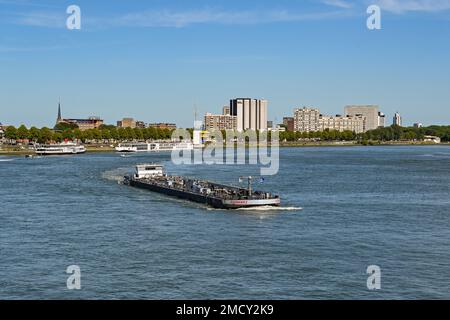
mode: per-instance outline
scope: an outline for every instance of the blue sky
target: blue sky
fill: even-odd
[[[205,111],[218,112],[233,97],[265,98],[269,100],[269,118],[281,122],[283,116],[291,115],[293,108],[305,105],[319,107],[324,114],[342,113],[346,104],[379,104],[390,122],[394,112],[399,111],[407,124],[422,122],[426,124],[450,124],[450,0],[372,0],[368,1],[318,0],[237,1],[233,0],[163,0],[55,1],[0,0],[0,123],[52,126],[55,120],[58,100],[61,96],[64,117],[85,117],[96,114],[111,124],[123,117],[131,117],[148,122],[175,122],[181,126],[192,126],[194,104],[201,116]],[[73,3],[80,6],[82,14],[82,30],[68,30],[65,26],[66,8]],[[372,3],[382,7],[382,30],[371,31],[366,28],[367,8]]]

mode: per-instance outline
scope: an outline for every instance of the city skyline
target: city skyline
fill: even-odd
[[[66,115],[73,117],[101,116],[105,123],[115,124],[118,119],[129,116],[147,121],[173,122],[182,127],[192,127],[195,106],[200,115],[223,106],[230,97],[249,96],[268,100],[270,104],[268,119],[278,123],[296,107],[315,106],[327,114],[337,114],[345,105],[362,104],[378,104],[389,118],[398,110],[405,126],[415,123],[450,125],[450,117],[446,111],[450,102],[450,75],[442,71],[450,69],[448,39],[450,35],[449,1],[388,1],[372,1],[382,7],[382,30],[370,31],[366,27],[368,1],[279,1],[275,4],[265,1],[216,1],[213,6],[206,0],[189,3],[182,1],[155,1],[150,4],[130,1],[108,5],[83,0],[75,2],[82,9],[82,30],[65,29],[66,5],[49,0],[39,2],[16,1],[0,1],[0,27],[3,35],[0,39],[0,63],[3,75],[0,79],[0,122],[11,125],[50,126],[53,122],[57,100],[61,96]]]
[[[133,116],[124,116],[120,119],[110,123],[105,121],[100,117],[96,115],[85,115],[74,118],[67,118],[62,116],[61,99],[59,99],[57,109],[57,116],[55,124],[63,123],[80,125],[86,129],[91,127],[97,128],[101,125],[110,125],[118,127],[144,128],[148,126],[173,128],[180,127],[176,123],[170,122],[161,122],[154,119],[146,121],[137,119]],[[328,115],[320,112],[319,108],[312,106],[295,107],[290,114],[283,115],[282,121],[277,121],[264,117],[264,127],[269,128],[269,123],[276,126],[284,125],[289,128],[286,119],[290,119],[294,120],[296,114],[299,110],[313,108],[310,110],[316,110],[318,116],[328,118],[337,118],[348,117],[347,108],[362,107],[363,109],[375,107],[377,111],[378,125],[370,129],[366,129],[362,131],[372,130],[386,125],[384,121],[385,115],[383,112],[378,112],[379,106],[373,105],[363,105],[359,106],[351,105],[343,108],[343,112],[339,112]],[[204,128],[208,128],[233,129],[238,129],[237,122],[243,122],[242,114],[239,121],[237,115],[231,116],[230,111],[232,110],[231,105],[233,101],[249,100],[260,101],[262,100],[247,98],[230,99],[230,106],[223,106],[221,114],[207,111],[200,121],[203,123]],[[23,122],[19,124],[1,123],[2,125],[18,127],[24,125],[27,127],[37,127],[32,125],[30,126]],[[271,108],[267,108],[268,100],[263,100],[265,107],[265,114]],[[361,116],[362,111],[358,109],[356,113],[351,116]],[[52,124],[41,127],[53,128]],[[398,111],[394,115],[394,123],[396,115],[401,116]],[[196,110],[194,110],[194,118],[198,116]],[[417,126],[417,122],[407,126]],[[183,127],[186,128],[192,128],[196,125]],[[400,120],[401,126],[403,126],[402,120]],[[380,124],[380,117],[382,117],[382,121]],[[246,129],[253,130],[250,127]],[[298,131],[293,129],[290,131]],[[420,123],[421,127],[424,124]],[[361,131],[358,128],[357,132]]]

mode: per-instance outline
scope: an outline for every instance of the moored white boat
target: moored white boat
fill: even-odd
[[[136,143],[121,143],[114,149],[118,152],[161,152],[181,150],[193,150],[194,146],[191,142],[159,142],[149,143],[140,142]]]
[[[66,155],[81,154],[86,152],[86,148],[82,145],[80,145],[70,142],[63,142],[65,143],[55,144],[35,145],[35,153],[38,155]]]

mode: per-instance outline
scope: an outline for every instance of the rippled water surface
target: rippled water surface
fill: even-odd
[[[155,161],[164,163],[170,173],[199,177],[236,185],[239,176],[259,173],[254,166],[175,166],[170,161],[170,154],[142,154],[125,157],[110,153],[34,159],[0,156],[0,299],[97,299],[101,298],[174,299],[305,299],[450,298],[450,147],[354,147],[349,148],[311,148],[281,149],[280,172],[256,187],[280,193],[283,203],[282,208],[232,211],[210,209],[204,206],[121,185],[117,182],[137,163]],[[66,268],[70,265],[80,265],[82,290],[69,291],[66,287]],[[382,290],[368,291],[366,268],[370,265],[379,265],[382,271]]]

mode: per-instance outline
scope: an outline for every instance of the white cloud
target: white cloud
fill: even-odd
[[[268,23],[326,19],[329,18],[343,16],[342,12],[297,13],[286,10],[278,10],[255,12],[257,11],[218,11],[207,9],[202,10],[184,11],[179,12],[175,11],[150,11],[128,14],[117,19],[112,20],[112,23],[116,25],[151,27],[183,27],[194,24],[214,23],[219,24],[239,24],[237,25]]]
[[[321,0],[323,3],[329,5],[341,8],[348,9],[354,6],[353,5],[353,4],[347,1],[341,0]]]
[[[17,15],[16,19],[13,19],[15,23],[22,25],[39,27],[58,28],[64,28],[67,17],[64,13],[48,12],[42,11],[36,12],[22,13]]]
[[[0,5],[11,6],[33,7],[52,8],[59,8],[58,6],[54,5],[50,5],[42,3],[33,2],[30,0],[0,0]]]
[[[449,10],[450,8],[450,0],[378,0],[377,3],[382,9],[392,12],[396,13],[415,12],[435,12]]]
[[[28,52],[36,52],[43,51],[56,50],[65,49],[69,47],[63,46],[49,46],[33,47],[21,46],[23,47],[17,46],[0,46],[0,53],[7,53]]]
[[[336,11],[305,13],[294,12],[286,10],[246,11],[226,11],[208,9],[181,11],[159,10],[152,10],[125,14],[120,16],[98,17],[83,15],[83,27],[105,28],[126,26],[131,27],[184,27],[196,24],[213,24],[236,25],[262,24],[267,23],[290,22],[310,20],[318,20],[342,17],[348,14],[343,11]],[[31,11],[33,12],[20,13],[8,18],[7,20],[17,24],[37,27],[60,28],[65,28],[65,23],[67,16],[64,12],[50,11]]]
[[[296,11],[286,10],[238,11],[215,10],[211,8],[181,11],[161,10],[151,10],[124,14],[120,16],[83,16],[83,27],[107,28],[124,26],[133,27],[184,27],[196,24],[215,24],[238,25],[290,22],[310,20],[322,20],[349,16],[353,14],[355,10],[348,10],[356,7],[356,3],[348,0],[319,0],[324,4],[335,7],[335,11],[312,12],[308,13]],[[6,12],[0,15],[1,20],[22,25],[53,28],[64,28],[67,17],[64,11],[42,10],[44,11],[36,11],[17,13],[7,16]],[[385,10],[393,13],[422,12],[436,12],[450,9],[450,0],[360,0],[366,4],[378,4]],[[4,3],[26,5],[33,4],[27,0],[0,0],[0,4]]]

